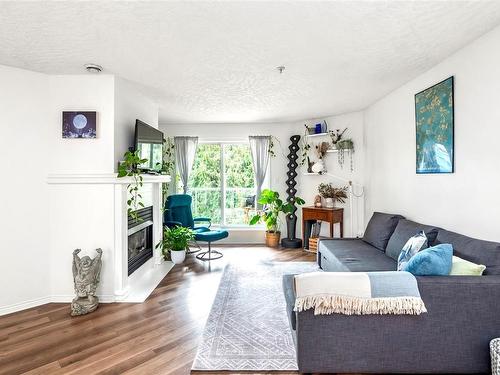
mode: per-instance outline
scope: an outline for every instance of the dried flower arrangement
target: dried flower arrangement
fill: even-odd
[[[320,160],[326,155],[326,153],[330,148],[330,146],[328,142],[321,142],[315,146],[315,150],[317,155]]]
[[[347,198],[347,194],[349,187],[347,186],[341,187],[339,188],[335,187],[330,183],[321,183],[318,187],[318,191],[321,196],[326,199],[326,198],[330,198],[341,203],[345,203],[345,201]]]

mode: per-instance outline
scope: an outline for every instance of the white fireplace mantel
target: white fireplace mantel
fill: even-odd
[[[118,178],[116,173],[103,173],[99,174],[49,174],[47,180],[48,184],[126,184],[133,183],[133,177],[128,177]],[[143,179],[143,183],[169,183],[172,178],[168,175],[162,175],[142,174]]]
[[[99,174],[51,174],[47,178],[51,193],[51,204],[56,207],[56,214],[51,217],[51,239],[54,264],[61,271],[53,274],[53,302],[69,302],[72,298],[72,277],[68,266],[72,249],[82,247],[90,256],[96,247],[103,247],[103,265],[98,295],[102,302],[143,302],[171,268],[172,264],[164,261],[160,249],[153,249],[153,257],[128,277],[128,244],[127,185],[134,182],[132,177],[117,178],[116,173],[101,173]],[[162,184],[170,182],[172,177],[166,175],[155,175],[143,174],[143,188],[141,192],[145,206],[153,206],[153,245],[159,242],[163,234],[162,205]],[[75,222],[80,227],[90,227],[85,230],[75,230]]]

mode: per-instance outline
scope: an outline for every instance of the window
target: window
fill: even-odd
[[[195,160],[188,184],[188,192],[193,198],[193,204],[192,208],[194,217],[211,217],[213,225],[234,226],[248,225],[250,219],[255,213],[255,185],[250,148],[247,143],[226,144],[222,143],[200,143],[197,148]]]

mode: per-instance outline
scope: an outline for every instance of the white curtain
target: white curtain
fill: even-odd
[[[184,136],[180,137],[174,137],[175,153],[175,160],[178,172],[180,176],[183,186],[184,194],[188,193],[187,192],[188,186],[188,179],[193,166],[195,156],[198,142],[198,137],[191,137]]]
[[[270,157],[269,148],[271,140],[270,136],[249,136],[249,140],[255,178],[256,184],[256,201],[258,201],[266,175],[268,164]],[[259,208],[262,206],[257,203],[257,207]]]

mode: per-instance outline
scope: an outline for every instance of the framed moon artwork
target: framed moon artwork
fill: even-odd
[[[97,112],[81,111],[70,112],[65,110],[62,115],[62,138],[83,138],[92,139],[97,138]]]

